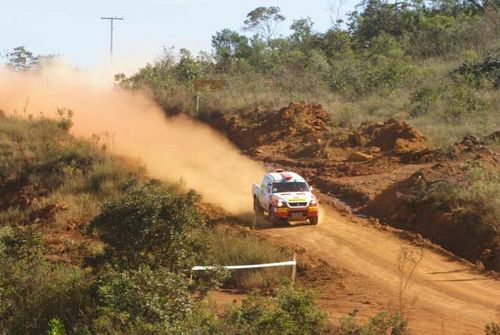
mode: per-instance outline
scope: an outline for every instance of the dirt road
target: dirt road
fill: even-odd
[[[314,254],[330,264],[345,270],[350,274],[346,281],[346,290],[340,290],[334,286],[323,285],[318,288],[319,297],[318,301],[332,320],[338,321],[338,317],[351,311],[355,308],[360,311],[360,316],[373,315],[376,311],[398,309],[400,277],[398,269],[398,256],[402,248],[417,248],[414,244],[398,237],[394,232],[378,229],[368,224],[366,220],[348,215],[343,215],[331,208],[326,208],[321,223],[317,226],[300,225],[283,228],[262,229],[263,234],[286,243],[294,243],[304,248],[306,253]],[[415,271],[403,296],[406,317],[409,321],[414,334],[482,334],[486,323],[500,320],[500,281],[478,273],[469,264],[432,249],[425,247],[423,256]]]

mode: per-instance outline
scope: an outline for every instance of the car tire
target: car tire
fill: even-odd
[[[309,218],[310,223],[313,225],[317,225],[319,221],[319,218],[317,217],[313,217]]]
[[[259,203],[256,197],[254,197],[254,204],[253,204],[255,216],[255,225],[256,227],[260,227],[262,225],[264,218],[264,212]]]
[[[279,219],[275,217],[274,213],[273,215],[272,207],[270,207],[268,212],[269,222],[271,226],[275,226],[279,223]]]

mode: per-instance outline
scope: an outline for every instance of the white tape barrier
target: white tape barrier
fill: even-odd
[[[219,268],[223,268],[231,270],[240,269],[244,269],[263,268],[270,267],[291,266],[295,266],[297,263],[295,259],[294,260],[282,262],[272,263],[263,264],[243,265],[218,266],[195,266],[191,269],[194,271],[209,270],[213,270]]]

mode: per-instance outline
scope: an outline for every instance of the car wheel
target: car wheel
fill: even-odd
[[[264,212],[259,203],[257,199],[254,196],[254,204],[253,204],[255,216],[255,225],[256,227],[260,227],[262,225],[264,216]]]

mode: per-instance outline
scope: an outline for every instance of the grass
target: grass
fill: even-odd
[[[89,221],[99,212],[101,204],[108,200],[115,199],[122,195],[128,187],[143,180],[145,176],[144,169],[130,164],[122,159],[110,155],[97,143],[74,139],[68,132],[66,124],[42,118],[35,120],[3,117],[0,123],[0,209],[0,226],[20,226],[28,224],[38,226],[40,230],[46,233],[49,239],[59,241],[62,249],[67,243],[68,239],[87,240],[85,228]],[[51,206],[57,208],[51,213],[46,213],[41,219],[38,215]],[[76,252],[83,251],[75,247]]]
[[[83,253],[87,255],[95,253],[95,241],[88,240],[86,233],[87,224],[100,213],[103,202],[120,198],[129,189],[145,181],[145,169],[133,165],[123,159],[109,155],[99,144],[72,138],[65,129],[59,127],[57,122],[45,120],[23,120],[15,118],[3,118],[0,127],[0,205],[5,208],[0,212],[0,226],[16,226],[32,223],[35,214],[50,206],[57,205],[59,209],[38,223],[39,229],[51,243],[51,247],[46,251],[56,253],[60,250],[70,250],[68,257],[81,257],[70,253]],[[210,231],[217,258],[217,263],[224,265],[265,263],[290,259],[290,252],[279,249],[254,236],[228,229],[215,227]],[[225,284],[227,286],[247,289],[268,287],[278,283],[281,277],[290,275],[290,267],[277,269],[249,270],[233,271]],[[18,199],[28,198],[29,204],[19,205]],[[1,196],[8,186],[12,192],[7,196]],[[82,248],[73,246],[75,240]]]
[[[444,146],[459,141],[466,135],[472,134],[480,137],[485,136],[498,129],[500,121],[500,96],[497,90],[488,85],[477,88],[472,87],[459,79],[455,79],[449,74],[462,65],[465,60],[477,61],[482,58],[475,52],[465,52],[452,59],[437,58],[422,60],[415,60],[412,64],[413,71],[405,84],[395,89],[380,89],[358,96],[354,96],[335,91],[325,85],[319,77],[315,82],[304,79],[302,73],[288,74],[261,75],[249,73],[240,75],[226,74],[221,75],[228,85],[223,90],[203,92],[201,96],[201,112],[209,112],[236,113],[243,110],[252,110],[259,107],[269,110],[275,110],[283,107],[294,101],[304,101],[322,104],[325,110],[331,113],[338,132],[355,128],[364,122],[372,122],[395,117],[405,120],[423,132],[434,146]],[[434,101],[429,101],[426,109],[417,115],[413,115],[413,104],[420,102],[414,100],[415,93],[426,88],[437,96]],[[194,111],[194,103],[186,106],[189,111]]]
[[[211,237],[215,253],[217,263],[221,265],[242,265],[267,263],[285,261],[290,260],[292,256],[290,250],[280,248],[273,246],[266,241],[246,232],[242,232],[236,233],[234,229],[222,226],[214,229]],[[262,288],[270,287],[276,284],[284,277],[289,277],[291,273],[291,267],[243,270],[232,270],[228,279],[223,283],[226,287],[247,289]]]

